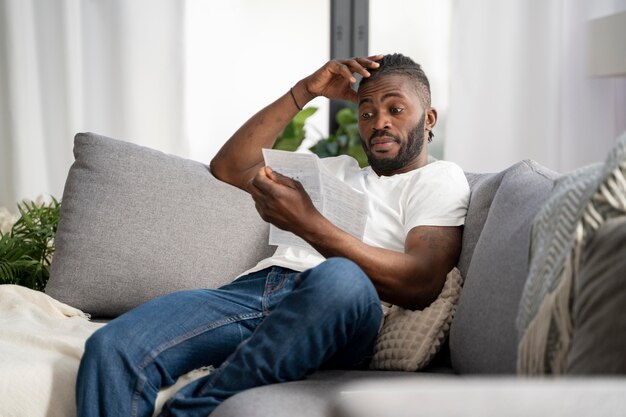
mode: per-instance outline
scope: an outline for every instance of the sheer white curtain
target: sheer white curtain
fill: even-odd
[[[591,19],[626,10],[626,0],[456,0],[453,4],[452,14],[451,81],[445,157],[458,163],[466,170],[482,172],[500,170],[522,159],[531,158],[557,171],[564,172],[594,162],[603,160],[619,134],[626,130],[626,80],[622,78],[589,78],[586,72],[586,23]]]
[[[184,155],[186,151],[183,123],[183,84],[184,62],[183,33],[184,2],[167,0],[55,0],[0,0],[0,206],[14,207],[15,201],[48,193],[60,198],[66,175],[73,160],[72,150],[74,134],[81,131],[91,131],[143,144],[171,153]]]

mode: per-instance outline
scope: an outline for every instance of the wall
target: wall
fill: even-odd
[[[450,89],[450,109],[447,125],[446,157],[457,162],[468,171],[498,171],[522,159],[530,158],[562,173],[581,166],[603,160],[617,138],[626,128],[626,80],[622,78],[589,78],[586,69],[586,28],[590,19],[626,9],[626,1],[544,0],[512,0],[505,2],[497,0],[456,0],[453,5]]]
[[[398,52],[411,57],[422,66],[429,79],[431,86],[432,104],[438,111],[438,122],[434,130],[435,138],[429,146],[429,153],[439,158],[443,158],[443,150],[446,134],[446,122],[448,108],[449,86],[449,57],[450,35],[451,1],[447,0],[430,1],[426,0],[370,0],[370,53],[389,53]]]
[[[312,0],[305,2],[296,2],[288,0],[274,0],[270,2],[261,2],[253,0],[233,0],[217,2],[198,0],[187,0],[186,19],[186,109],[189,149],[189,156],[193,159],[208,162],[226,140],[253,114],[287,91],[294,84],[317,69],[326,62],[329,56],[330,5],[328,0]],[[316,99],[309,104],[321,108],[310,120],[323,134],[327,134],[328,105],[325,99]]]
[[[199,0],[188,0],[186,13],[187,29],[187,120],[191,158],[207,161],[242,123],[255,112],[286,91],[288,87],[326,62],[329,56],[330,0],[317,0],[305,2],[282,0],[267,2],[246,1],[210,2]],[[430,150],[441,157],[445,135],[445,120],[448,102],[449,38],[450,1],[406,0],[370,0],[370,13],[369,49],[371,54],[400,52],[421,63],[430,79],[434,105],[439,110],[440,120],[435,131],[436,136]],[[310,104],[321,109],[309,121],[308,135],[315,138],[328,134],[328,101],[320,98]]]

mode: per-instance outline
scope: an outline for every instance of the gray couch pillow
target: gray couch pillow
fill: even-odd
[[[232,280],[237,275],[271,253],[272,248],[267,245],[267,227],[257,214],[252,200],[246,193],[215,179],[205,165],[143,147],[93,134],[88,133],[76,135],[74,149],[75,161],[70,170],[62,199],[61,219],[56,237],[56,250],[51,269],[51,276],[45,291],[51,296],[97,317],[114,317],[156,296],[182,289],[217,287]]]
[[[507,171],[503,171],[498,173],[483,174],[475,173],[465,173],[471,190],[469,208],[466,217],[463,231],[462,246],[458,267],[463,277],[466,277],[475,248],[485,223],[495,194],[499,187],[503,177]]]
[[[462,252],[459,267],[466,270],[464,286],[455,317],[452,323],[449,340],[452,366],[458,373],[516,373],[517,336],[515,322],[519,302],[528,270],[528,256],[532,221],[553,187],[553,181],[557,174],[529,160],[518,163],[499,173],[479,176],[470,181],[472,192],[465,227]]]
[[[626,374],[626,315],[623,310],[626,303],[626,215],[607,220],[596,232],[583,249],[581,268],[574,290],[574,302],[572,314],[574,329],[567,360],[566,374]]]

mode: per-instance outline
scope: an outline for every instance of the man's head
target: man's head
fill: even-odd
[[[357,94],[359,109],[359,129],[363,146],[371,166],[378,175],[390,175],[409,171],[425,165],[427,161],[427,150],[424,146],[424,140],[428,134],[428,143],[432,140],[432,129],[436,123],[437,113],[430,105],[431,101],[429,81],[418,63],[401,54],[385,55],[379,62],[380,66],[370,71],[370,77],[362,79]]]

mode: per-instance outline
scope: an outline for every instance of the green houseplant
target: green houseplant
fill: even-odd
[[[3,233],[0,229],[0,284],[15,284],[41,291],[45,288],[50,272],[50,267],[54,250],[54,240],[60,215],[60,203],[53,197],[49,203],[42,203],[26,202],[18,203],[19,218],[7,233]]]
[[[363,150],[358,129],[358,122],[355,105],[351,105],[340,110],[336,115],[336,120],[338,124],[338,128],[335,133],[321,139],[313,146],[308,149],[322,158],[326,157],[342,155],[349,155],[356,159],[360,167],[368,166],[367,158]],[[317,108],[310,107],[302,110],[295,116],[285,129],[274,145],[274,149],[293,151],[297,150],[305,138],[306,134],[304,127],[306,120],[317,111]]]

